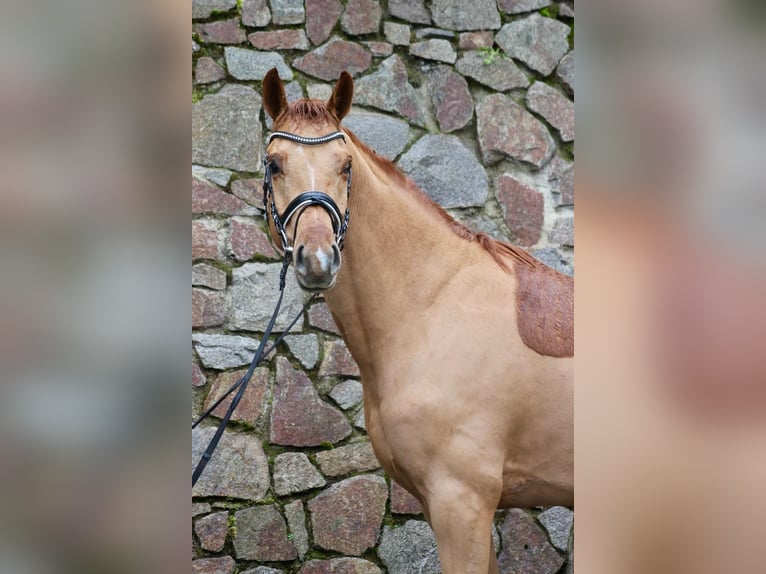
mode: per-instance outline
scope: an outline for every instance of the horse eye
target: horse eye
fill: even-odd
[[[343,173],[347,175],[350,174],[351,170],[351,162],[349,161],[346,165],[343,170]]]
[[[268,163],[268,167],[271,174],[275,175],[279,174],[281,170],[279,165],[276,161],[272,160],[271,159]]]

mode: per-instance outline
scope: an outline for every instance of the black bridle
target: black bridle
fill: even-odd
[[[287,236],[286,228],[291,218],[296,217],[296,230],[298,220],[307,208],[313,205],[321,206],[329,214],[332,224],[336,244],[341,251],[349,221],[349,212],[348,205],[343,216],[334,200],[326,193],[314,190],[304,191],[292,200],[281,215],[277,212],[274,197],[270,160],[266,157],[264,163],[263,201],[266,213],[271,215],[275,227],[281,239],[283,251],[288,254],[293,248],[289,243]],[[266,144],[267,148],[273,139],[281,138],[303,145],[319,145],[338,139],[345,139],[345,134],[339,130],[323,136],[311,138],[281,131],[274,131],[268,138]],[[347,169],[347,202],[350,195],[351,185],[351,164]]]
[[[291,258],[293,248],[288,241],[285,228],[292,217],[296,215],[296,230],[298,220],[307,207],[314,205],[320,206],[329,214],[333,226],[336,244],[341,251],[349,220],[349,211],[347,207],[343,218],[337,205],[327,193],[312,190],[303,192],[291,201],[281,216],[277,212],[273,196],[272,175],[268,159],[264,159],[265,171],[263,186],[266,214],[270,212],[275,226],[281,238],[284,256],[279,285],[280,294],[274,311],[248,369],[244,376],[233,385],[191,425],[193,429],[216,409],[233,391],[238,390],[231,402],[214,435],[195,468],[192,477],[192,485],[195,485],[211,458],[223,434],[225,428],[242,398],[258,363],[277,346],[319,294],[315,292],[304,305],[299,313],[268,349],[265,348],[272,331],[281,306],[285,287],[286,274]],[[316,145],[326,143],[335,139],[345,139],[343,132],[337,131],[327,135],[315,138],[308,138],[286,132],[276,131],[269,136],[266,143],[267,148],[274,138],[283,138],[303,145]],[[351,169],[350,164],[347,171],[347,202],[350,195],[351,183]]]

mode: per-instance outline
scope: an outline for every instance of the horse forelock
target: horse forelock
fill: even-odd
[[[322,127],[326,125],[338,130],[340,126],[338,119],[329,111],[325,103],[319,100],[309,99],[302,99],[297,101],[290,103],[285,110],[277,119],[274,123],[276,128],[277,124],[282,128],[288,124],[292,130],[297,130],[309,124],[313,124],[316,127]]]

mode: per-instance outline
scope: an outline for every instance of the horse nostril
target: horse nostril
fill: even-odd
[[[297,270],[301,273],[306,274],[306,268],[305,261],[303,255],[304,246],[300,244],[294,252],[294,263]]]
[[[336,243],[332,245],[333,256],[333,260],[331,270],[335,274],[339,268],[341,263],[341,259],[340,250]]]

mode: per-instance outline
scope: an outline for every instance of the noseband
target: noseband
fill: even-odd
[[[263,186],[263,200],[266,211],[270,213],[276,229],[280,236],[284,253],[292,252],[293,248],[289,243],[286,231],[286,227],[292,217],[296,216],[296,231],[298,221],[306,209],[313,205],[317,205],[326,211],[331,218],[336,245],[342,251],[344,238],[348,227],[349,219],[349,213],[348,206],[343,216],[334,200],[326,193],[314,190],[305,191],[293,199],[281,215],[276,211],[272,181],[272,175],[269,161],[265,157],[264,162],[265,172]],[[282,138],[303,145],[320,145],[336,139],[345,139],[345,133],[338,131],[320,137],[310,138],[282,131],[275,131],[268,138],[266,142],[266,148],[273,139]],[[350,194],[351,184],[351,169],[349,165],[347,175],[347,201]]]

